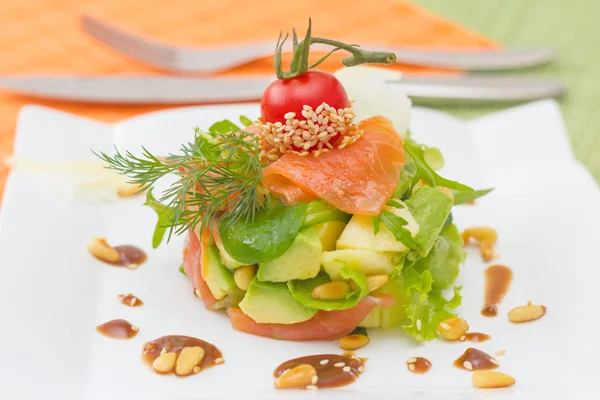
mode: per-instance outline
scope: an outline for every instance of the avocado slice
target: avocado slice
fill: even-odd
[[[222,299],[230,293],[236,292],[237,287],[234,281],[232,272],[227,269],[221,262],[220,256],[217,247],[213,245],[209,245],[203,252],[202,257],[202,265],[201,269],[202,277],[206,282],[213,296],[218,300]]]
[[[362,272],[366,275],[384,274],[389,275],[394,271],[394,267],[402,262],[402,254],[391,252],[380,252],[371,250],[357,249],[346,249],[322,253],[322,264],[324,269],[329,275],[332,280],[341,280],[340,269],[346,265],[351,268]]]
[[[373,217],[359,215],[354,215],[351,219],[342,233],[337,243],[337,249],[361,249],[378,251],[397,252],[407,252],[408,248],[403,243],[398,241],[391,231],[383,224],[380,224],[380,228],[376,235],[374,231]],[[406,205],[400,201],[396,200],[397,203],[402,204],[405,208],[386,207],[386,210],[402,218],[408,222],[405,228],[410,231],[413,237],[419,233],[419,225]]]
[[[346,226],[346,222],[336,221],[332,221],[321,224],[314,226],[318,229],[323,251],[332,251],[336,249],[336,243]]]
[[[315,277],[320,271],[322,247],[317,228],[307,228],[298,233],[291,247],[279,257],[271,261],[259,264],[257,278],[262,281],[279,282],[285,282],[298,279],[307,279]]]
[[[293,297],[285,283],[261,282],[255,277],[251,282],[244,298],[239,304],[240,309],[257,323],[268,323],[291,324],[308,320],[316,314],[318,310],[303,306]]]
[[[221,261],[223,265],[227,268],[231,270],[234,270],[241,266],[245,265],[244,264],[236,260],[228,254],[224,247],[223,246],[222,242],[220,241],[215,240],[215,243],[219,251]]]

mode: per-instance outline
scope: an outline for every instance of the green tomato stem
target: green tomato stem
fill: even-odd
[[[352,44],[347,44],[339,41],[323,38],[315,37],[311,37],[311,21],[309,18],[309,25],[304,39],[299,43],[297,37],[295,30],[293,30],[293,52],[292,61],[288,72],[283,71],[282,64],[282,49],[285,41],[288,35],[281,39],[281,33],[277,43],[274,58],[274,65],[277,77],[280,79],[290,79],[301,75],[320,64],[334,52],[340,50],[349,51],[351,55],[342,59],[342,64],[347,67],[355,66],[368,63],[381,64],[391,64],[396,62],[396,55],[390,52],[374,51],[367,51],[360,49],[358,45]],[[333,47],[333,49],[316,62],[309,66],[308,59],[310,46],[315,43],[328,45]]]

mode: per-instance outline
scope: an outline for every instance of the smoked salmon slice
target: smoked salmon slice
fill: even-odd
[[[339,209],[350,214],[369,215],[379,215],[386,203],[391,197],[397,184],[406,158],[403,148],[403,139],[395,130],[389,120],[381,116],[377,116],[360,121],[359,126],[364,132],[364,136],[349,147],[342,149],[334,149],[317,157],[310,156],[304,157],[288,152],[263,170],[263,184],[270,191],[280,196],[286,204],[293,204],[300,201],[306,201],[318,197]]]
[[[356,327],[369,313],[379,303],[376,299],[371,297],[367,297],[362,300],[354,307],[345,310],[325,311],[319,311],[314,317],[309,320],[293,324],[273,324],[257,323],[244,313],[238,308],[229,308],[227,311],[234,329],[255,335],[282,340],[297,341],[332,340],[339,338],[353,331]]]

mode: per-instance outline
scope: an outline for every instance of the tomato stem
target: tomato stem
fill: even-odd
[[[368,51],[360,49],[358,44],[347,44],[339,41],[323,38],[315,37],[311,37],[311,20],[309,17],[309,25],[304,39],[299,43],[295,29],[292,30],[293,50],[293,54],[289,72],[283,71],[282,64],[282,49],[289,35],[287,33],[283,39],[281,32],[276,46],[274,58],[274,65],[278,79],[289,79],[301,75],[325,61],[333,52],[340,50],[344,50],[352,54],[342,59],[342,64],[347,67],[355,66],[367,63],[384,64],[391,64],[396,62],[396,57],[394,53],[378,51]],[[316,62],[310,65],[308,63],[309,53],[311,44],[322,44],[332,46],[333,49]]]

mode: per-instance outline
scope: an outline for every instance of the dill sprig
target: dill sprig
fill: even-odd
[[[253,220],[256,212],[262,207],[262,199],[259,193],[262,168],[258,143],[259,139],[255,134],[244,131],[211,134],[196,128],[194,141],[182,145],[178,153],[162,158],[156,156],[142,146],[142,156],[137,156],[128,151],[123,153],[115,149],[113,156],[102,152],[96,155],[106,162],[108,168],[128,177],[130,183],[143,186],[141,191],[145,191],[152,187],[159,179],[169,174],[178,175],[178,180],[165,190],[159,201],[165,205],[170,214],[166,221],[166,228],[169,228],[169,238],[173,233],[180,234],[190,228],[206,229],[219,216],[226,213],[229,225],[242,219]]]

